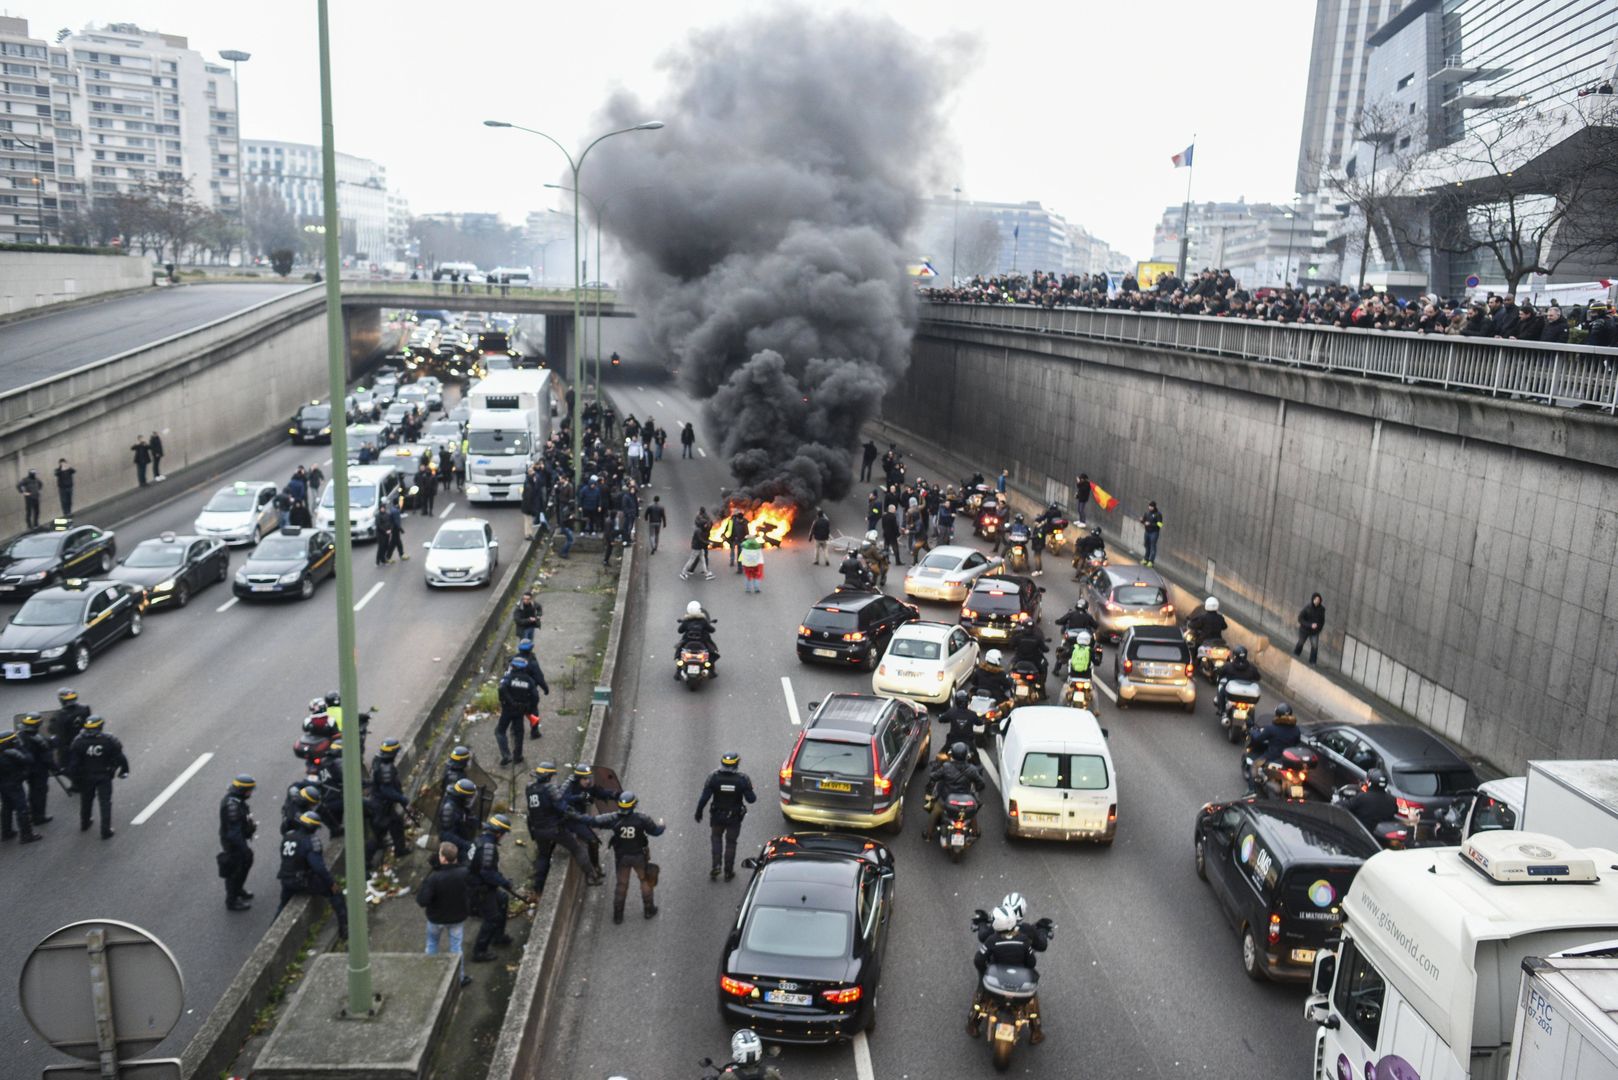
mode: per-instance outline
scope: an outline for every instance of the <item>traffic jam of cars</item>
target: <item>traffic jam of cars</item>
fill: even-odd
[[[309,600],[336,569],[335,485],[300,477],[301,488],[252,475],[203,487],[189,531],[165,531],[122,548],[116,531],[63,516],[0,542],[0,602],[18,605],[0,630],[0,670],[5,681],[20,682],[61,673],[83,673],[99,654],[124,640],[141,636],[147,614],[184,607],[210,586],[225,585],[236,601]],[[468,415],[464,407],[446,414],[444,378],[460,382],[462,403],[488,371],[521,367],[526,359],[514,346],[515,324],[509,315],[441,312],[400,313],[412,326],[405,349],[384,359],[367,383],[357,386],[338,405],[319,399],[302,404],[285,425],[288,441],[295,445],[330,444],[334,424],[346,425],[352,534],[355,540],[375,540],[378,514],[394,501],[407,511],[420,506],[416,474],[424,467],[437,478],[465,452]],[[424,587],[429,591],[490,586],[501,564],[493,524],[481,515],[442,519],[421,563]],[[309,516],[303,522],[294,508],[300,502]],[[232,566],[233,550],[246,553]]]

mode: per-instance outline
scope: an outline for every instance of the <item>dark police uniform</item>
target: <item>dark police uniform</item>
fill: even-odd
[[[336,890],[335,881],[325,862],[322,843],[317,830],[300,823],[297,829],[283,837],[281,844],[281,859],[278,873],[281,889],[279,912],[293,896],[302,893],[317,897],[324,896],[337,919],[339,938],[347,938],[347,914],[341,893]]]
[[[582,872],[588,876],[599,875],[572,825],[575,815],[557,786],[536,777],[525,789],[525,802],[529,834],[535,845],[534,880],[533,889],[536,894],[542,893],[551,865],[554,848],[558,843],[572,856]],[[578,822],[588,827],[593,818]]]
[[[318,782],[322,792],[322,800],[319,810],[322,820],[327,824],[333,838],[344,836],[344,797],[342,751],[330,752],[322,759],[318,772]]]
[[[302,789],[309,786],[318,788],[318,784],[306,778],[289,785],[281,810],[280,833],[284,836],[300,827],[298,819],[301,814],[318,806],[320,802],[310,805],[301,795]]]
[[[247,799],[242,793],[233,788],[222,799],[219,811],[219,830],[222,853],[220,864],[225,883],[227,906],[235,906],[252,898],[245,888],[246,879],[254,861],[254,854],[249,842],[256,831],[257,825],[249,813]]]
[[[710,826],[711,840],[711,876],[718,876],[722,863],[726,881],[734,877],[735,857],[740,828],[747,811],[746,804],[756,802],[756,796],[750,777],[736,769],[723,767],[710,774],[705,783],[696,808],[695,819],[700,823],[705,808],[711,800]]]
[[[497,686],[501,710],[496,730],[496,738],[501,754],[501,764],[522,760],[524,729],[527,716],[537,713],[539,701],[539,688],[533,672],[535,663],[530,659],[522,667],[514,666],[508,669]],[[508,745],[508,728],[511,741]]]
[[[495,833],[486,828],[476,840],[470,862],[469,880],[473,910],[479,915],[481,922],[471,958],[474,962],[492,959],[488,951],[491,945],[512,943],[506,932],[507,908],[505,893],[513,891],[513,884],[499,870],[499,839]]]
[[[595,819],[597,824],[611,832],[608,843],[615,855],[616,880],[614,892],[614,921],[621,923],[631,871],[639,878],[645,917],[651,918],[658,910],[654,902],[654,890],[657,875],[649,858],[649,838],[663,834],[665,828],[646,815],[634,810],[602,815]]]
[[[55,751],[50,738],[40,733],[36,727],[25,726],[18,730],[19,742],[31,758],[31,765],[26,778],[28,803],[33,824],[41,824],[52,820],[47,813],[47,806],[51,774],[55,766]]]
[[[32,759],[17,737],[13,735],[0,748],[0,838],[11,839],[20,832],[24,843],[31,842],[39,838],[33,830],[33,823],[24,786],[32,766]]]
[[[56,766],[59,771],[66,771],[69,765],[71,746],[81,731],[84,723],[92,714],[88,707],[76,702],[63,705],[50,716],[49,725],[56,755]]]
[[[106,839],[114,835],[111,819],[112,785],[114,774],[127,778],[129,765],[121,743],[117,738],[99,731],[82,731],[74,741],[70,753],[69,773],[75,778],[80,799],[80,831],[87,831],[91,826],[93,804],[99,801],[101,836]]]
[[[385,839],[391,841],[394,855],[403,856],[409,852],[404,833],[404,811],[409,807],[409,801],[402,789],[397,763],[391,756],[379,754],[373,759],[371,771],[371,790],[376,810],[372,818],[379,844]]]
[[[447,841],[456,845],[458,852],[458,861],[464,861],[468,858],[476,828],[476,820],[473,812],[475,796],[464,796],[449,790],[439,808],[437,823],[440,841]]]
[[[561,790],[561,797],[571,813],[564,823],[564,827],[571,831],[587,849],[591,866],[595,872],[600,873],[600,844],[590,820],[595,808],[593,804],[596,799],[615,801],[621,792],[614,790],[607,790],[592,784],[587,788],[576,775],[570,776]]]

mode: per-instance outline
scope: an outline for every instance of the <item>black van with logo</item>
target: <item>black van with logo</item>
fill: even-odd
[[[1342,903],[1360,866],[1381,846],[1349,811],[1325,803],[1263,800],[1250,796],[1231,802],[1209,803],[1198,813],[1194,835],[1196,874],[1209,884],[1221,911],[1240,936],[1242,969],[1250,978],[1283,981],[1309,981],[1316,955],[1342,923]]]

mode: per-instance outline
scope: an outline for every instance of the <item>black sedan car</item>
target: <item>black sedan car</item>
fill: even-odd
[[[1014,641],[1040,620],[1041,598],[1045,590],[1026,576],[1004,574],[998,576],[981,578],[975,583],[962,605],[958,623],[987,648]]]
[[[292,443],[330,443],[332,432],[332,410],[329,404],[318,402],[312,402],[301,407],[289,422],[288,433]]]
[[[751,1028],[765,1039],[799,1044],[843,1041],[875,1026],[880,970],[894,903],[894,858],[886,846],[859,836],[834,833],[799,833],[771,839],[758,856],[743,862],[754,873],[726,942],[720,964],[718,996],[720,1014],[726,1026]]]
[[[69,579],[62,586],[42,589],[29,598],[0,633],[0,670],[7,681],[19,681],[60,672],[83,673],[89,666],[93,655],[125,636],[137,637],[141,634],[144,602],[142,589],[122,581]]]
[[[74,525],[71,519],[59,518],[50,527],[16,537],[0,549],[0,599],[21,598],[73,576],[84,577],[106,575],[113,567],[116,550],[114,532],[85,525]]]
[[[1396,797],[1401,813],[1429,824],[1420,831],[1425,832],[1461,795],[1475,791],[1481,782],[1472,767],[1445,741],[1424,729],[1410,725],[1386,724],[1365,725],[1335,724],[1311,728],[1304,733],[1303,742],[1319,754],[1319,765],[1309,773],[1308,784],[1327,797],[1339,786],[1362,783],[1370,769],[1381,769],[1389,779],[1389,792]]]
[[[229,548],[217,538],[164,533],[158,538],[143,541],[128,555],[122,559],[109,576],[114,580],[123,581],[143,589],[148,609],[160,607],[182,608],[188,604],[192,596],[206,587],[229,579]]]
[[[828,595],[812,607],[798,628],[797,655],[801,662],[822,661],[845,666],[859,665],[868,670],[875,668],[896,627],[919,618],[919,610],[914,606],[882,593],[847,591]]]
[[[263,538],[233,578],[233,594],[239,598],[265,598],[293,596],[305,600],[312,597],[320,580],[333,575],[335,570],[335,545],[332,535],[324,530],[289,526]]]

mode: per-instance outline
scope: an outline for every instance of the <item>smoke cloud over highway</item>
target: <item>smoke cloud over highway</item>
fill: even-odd
[[[618,94],[604,110],[610,128],[661,118],[665,130],[614,137],[597,148],[584,172],[586,193],[602,205],[606,231],[624,247],[631,268],[624,286],[652,349],[675,365],[686,389],[705,399],[705,433],[726,455],[742,496],[764,500],[785,497],[804,507],[846,494],[852,483],[850,456],[860,430],[907,364],[916,303],[903,266],[915,256],[904,247],[944,127],[940,115],[945,87],[965,60],[962,44],[929,45],[889,20],[795,8],[776,9],[698,33],[665,61],[670,90],[656,103]]]

